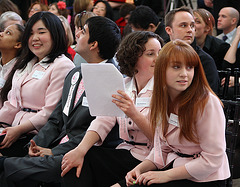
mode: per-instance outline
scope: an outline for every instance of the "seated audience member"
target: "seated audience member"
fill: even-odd
[[[240,48],[238,48],[238,47],[240,40],[240,26],[237,27],[236,35],[233,41],[231,46],[227,52],[224,58],[224,60],[225,60],[223,65],[226,67],[230,67],[232,70],[233,72],[234,68],[239,68],[240,66]],[[234,85],[234,77],[232,76],[229,81],[229,87],[233,87]],[[223,85],[225,83],[225,79],[223,79],[221,83]],[[240,83],[240,79],[239,77],[239,81]]]
[[[15,4],[10,0],[1,0],[0,3],[0,15],[5,12],[10,11],[16,12],[19,16],[20,14],[20,12],[16,4]]]
[[[174,9],[167,13],[165,17],[166,31],[169,35],[170,36],[170,40],[180,39],[185,41],[193,47],[199,56],[204,69],[205,74],[209,84],[213,91],[216,93],[218,92],[219,84],[220,83],[217,69],[214,61],[212,57],[205,52],[198,46],[196,45],[196,41],[194,40],[195,32],[195,23],[193,13],[191,9],[187,7],[179,7],[181,8]]]
[[[236,28],[238,24],[239,18],[239,11],[232,7],[225,7],[220,10],[218,19],[217,24],[217,29],[221,30],[224,32],[219,35],[216,37],[230,44],[232,44],[233,41],[236,35]]]
[[[29,149],[29,155],[22,158],[15,158],[17,157],[8,158],[0,157],[0,160],[4,160],[4,171],[1,164],[0,165],[2,176],[5,176],[11,186],[34,186],[40,182],[40,181],[49,183],[52,182],[61,182],[61,161],[64,154],[73,149],[80,143],[87,129],[94,118],[90,115],[89,110],[82,102],[85,97],[84,86],[82,81],[81,68],[77,67],[72,70],[66,77],[63,88],[62,96],[57,106],[49,118],[46,124],[32,140]],[[106,18],[97,16],[89,19],[83,29],[77,33],[78,37],[78,42],[76,47],[76,51],[85,58],[88,63],[99,63],[106,60],[108,61],[105,63],[112,63],[112,58],[114,55],[121,39],[120,32],[116,24],[112,21]],[[119,136],[114,137],[115,130],[112,134],[112,139],[107,139],[113,143],[118,144]],[[75,81],[74,85],[71,83]],[[114,139],[118,141],[113,142]]]
[[[107,1],[103,0],[98,0],[94,3],[93,10],[92,9],[93,13],[94,13],[99,16],[106,17],[112,20],[113,20],[113,10],[112,8]]]
[[[93,7],[93,1],[91,0],[74,0],[73,5],[73,9],[75,14],[76,14],[80,13],[85,10],[86,11],[91,11]]]
[[[165,2],[168,2],[164,0],[134,0],[134,4],[137,6],[144,5],[149,7],[160,17],[164,17],[165,13]]]
[[[0,19],[0,32],[3,32],[5,28],[6,28],[10,25],[14,24],[18,24],[23,26],[23,21],[21,17],[21,15],[20,17],[17,13],[10,11],[6,11],[8,12],[3,12],[5,13],[1,14]]]
[[[196,29],[195,36],[196,42],[199,47],[200,47],[214,59],[216,65],[218,70],[222,70],[223,68],[222,66],[224,57],[230,46],[229,44],[213,36],[212,35],[213,29],[215,24],[215,20],[210,12],[204,9],[198,9],[193,11],[195,19],[195,31]]]
[[[73,60],[76,53],[77,52],[73,49],[72,49],[71,45],[73,44],[74,40],[71,28],[69,22],[68,24],[68,20],[63,16],[58,16],[61,21],[62,22],[66,33],[68,45],[67,44],[68,48],[67,52],[71,55],[71,59]]]
[[[123,36],[124,27],[125,27],[127,23],[128,25],[128,20],[130,16],[131,11],[132,11],[136,8],[135,5],[128,3],[124,3],[120,8],[119,12],[120,16],[120,18],[119,19],[115,21],[118,26],[119,27],[121,31],[121,35]]]
[[[133,31],[143,31],[141,30],[147,31],[151,31],[159,35],[164,41],[165,42],[169,40],[169,37],[165,30],[165,26],[164,22],[159,20],[158,16],[156,14],[152,9],[147,6],[140,5],[142,6],[137,6],[135,10],[132,11],[130,17],[128,21],[129,25],[131,26]]]
[[[48,9],[48,7],[44,4],[41,3],[37,1],[33,3],[32,3],[29,8],[28,13],[28,18],[29,18],[34,14],[41,11],[47,11]]]
[[[84,11],[80,13],[75,16],[75,22],[74,20],[75,26],[75,33],[77,33],[84,28],[82,27],[84,26],[87,19],[94,16],[98,16],[92,12],[86,11]],[[76,67],[81,66],[81,63],[87,63],[85,59],[81,57],[82,56],[78,53],[77,52],[73,60],[73,61]],[[76,42],[78,39],[76,35],[76,37]]]
[[[2,32],[0,32],[0,45],[1,59],[0,57],[1,62],[0,67],[0,88],[1,92],[0,93],[0,108],[1,108],[3,104],[7,99],[8,92],[10,91],[11,87],[11,81],[9,81],[5,84],[9,74],[11,71],[16,62],[21,50],[22,45],[21,44],[22,37],[24,29],[25,28],[21,25],[17,24],[14,24],[9,26]]]
[[[60,2],[55,2],[49,5],[48,10],[50,12],[58,16],[62,15],[63,16],[66,18],[68,17],[68,12],[66,7],[66,3],[62,1],[58,1]]]
[[[221,102],[211,89],[206,79],[204,71],[199,58],[194,49],[188,44],[181,40],[175,40],[165,45],[161,51],[155,65],[153,94],[151,104],[151,123],[152,129],[155,133],[154,140],[154,147],[149,155],[145,160],[126,175],[126,182],[122,186],[143,186],[166,187],[186,186],[190,187],[194,186],[201,187],[225,186],[225,181],[230,175],[228,160],[226,153],[225,130],[225,118]],[[120,186],[116,184],[114,187]]]
[[[116,55],[120,68],[121,73],[128,76],[125,80],[125,84],[126,92],[119,90],[118,93],[119,95],[113,94],[113,102],[126,114],[126,118],[103,116],[98,116],[90,125],[82,141],[76,148],[69,152],[63,157],[62,164],[62,176],[64,176],[64,183],[67,186],[82,186],[87,187],[102,186],[110,186],[124,178],[127,172],[133,168],[143,160],[150,152],[152,145],[151,141],[153,137],[150,128],[148,116],[149,108],[149,103],[152,91],[154,66],[155,62],[162,45],[162,41],[160,37],[152,32],[143,31],[134,32],[126,36],[122,41]],[[125,141],[114,149],[107,149],[100,146],[112,128],[116,125],[116,121],[119,125],[119,129],[120,137]],[[71,169],[72,169],[65,177],[64,175]],[[143,102],[140,107],[138,102]]]
[[[14,67],[8,77],[6,82],[11,81],[12,85],[11,89],[8,95],[8,99],[4,103],[0,111],[0,124],[3,122],[9,124],[3,131],[6,135],[0,145],[0,154],[8,156],[23,156],[27,154],[23,146],[44,126],[55,107],[61,96],[64,79],[67,74],[74,66],[71,60],[64,55],[67,54],[67,44],[65,31],[61,22],[58,17],[51,13],[47,12],[40,12],[29,19],[22,37],[22,51],[17,60]]]

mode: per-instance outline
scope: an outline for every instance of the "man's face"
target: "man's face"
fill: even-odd
[[[89,54],[90,50],[89,48],[90,44],[88,43],[89,39],[89,30],[88,25],[84,25],[83,29],[78,31],[76,34],[76,40],[77,42],[76,47],[75,49],[78,54],[80,54],[85,60],[85,56],[87,56]]]
[[[185,41],[189,44],[190,44],[194,41],[195,31],[195,25],[194,18],[189,12],[181,11],[182,12],[177,12],[174,17],[172,24],[172,27],[168,26],[166,27],[166,31],[169,35],[171,40],[180,39]]]
[[[227,29],[232,26],[232,19],[234,19],[230,16],[229,11],[229,9],[225,8],[224,8],[220,10],[218,20],[217,27],[219,30],[223,30]]]

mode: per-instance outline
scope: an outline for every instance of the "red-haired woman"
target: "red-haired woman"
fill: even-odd
[[[221,102],[208,85],[200,60],[197,54],[191,46],[183,41],[179,40],[168,42],[161,50],[155,65],[153,94],[151,104],[151,116],[150,116],[152,127],[155,133],[154,140],[154,147],[148,157],[140,164],[127,174],[126,179],[127,186],[135,184],[138,186],[170,187],[180,186],[189,187],[195,186],[200,187],[220,187],[225,185],[225,181],[230,175],[228,160],[226,153],[225,130],[225,118]]]

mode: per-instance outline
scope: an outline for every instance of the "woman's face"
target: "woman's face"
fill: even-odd
[[[195,13],[194,15],[195,23],[195,31],[196,29],[195,36],[196,38],[200,38],[207,35],[208,34],[207,29],[207,27],[205,23],[202,18],[202,17]]]
[[[17,28],[17,26],[15,25],[11,25],[7,27],[4,31],[5,32],[0,32],[0,49],[1,51],[6,50],[12,50],[13,48],[18,49],[20,44],[22,43],[17,40],[19,40],[20,32]]]
[[[185,65],[187,64],[181,63],[184,61],[180,59],[179,62],[170,62],[166,70],[166,82],[169,94],[171,99],[174,100],[178,95],[189,87],[192,82],[194,74],[194,67],[190,66]]]
[[[136,68],[137,72],[138,71],[135,76],[141,76],[149,80],[153,76],[154,72],[155,63],[158,56],[159,52],[161,48],[161,45],[159,41],[155,38],[150,38],[146,44],[145,45],[146,50],[143,52],[142,56],[139,57],[135,68]]]
[[[38,12],[42,11],[41,8],[40,4],[37,4],[33,5],[33,6],[30,11],[28,16],[29,18],[34,14]]]
[[[93,8],[93,13],[94,13],[99,16],[105,17],[106,13],[106,7],[104,3],[102,2],[100,2],[96,4]]]
[[[52,48],[53,44],[52,38],[50,33],[48,29],[47,29],[41,19],[33,25],[30,37],[29,36],[28,45],[29,49],[37,56],[39,61],[41,60],[49,54]]]
[[[58,16],[60,15],[57,8],[55,4],[54,5],[50,5],[49,8],[49,10],[48,11]]]

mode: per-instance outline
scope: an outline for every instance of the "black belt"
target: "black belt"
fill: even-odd
[[[125,142],[132,145],[136,145],[147,146],[147,143],[140,143],[132,141],[126,141],[125,139]]]
[[[191,155],[178,152],[174,152],[179,156],[182,157],[191,158],[195,159],[195,158],[199,157],[200,153],[195,154]]]
[[[41,110],[34,110],[30,108],[21,108],[22,111],[29,112],[37,113],[37,112]]]

